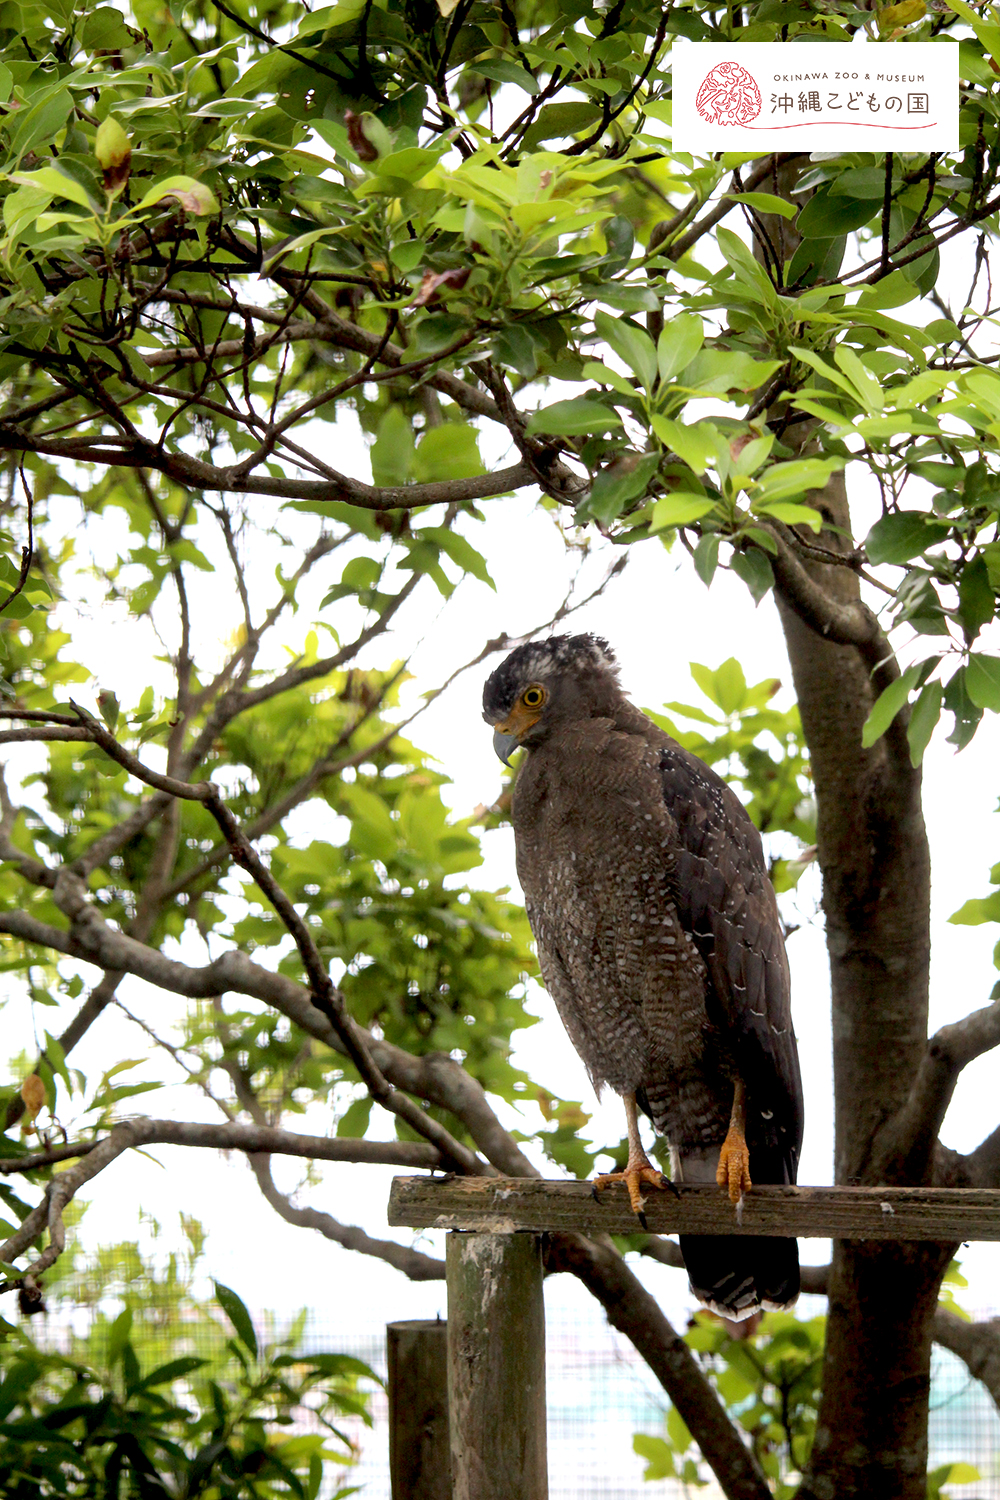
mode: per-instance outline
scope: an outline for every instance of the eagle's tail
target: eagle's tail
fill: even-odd
[[[680,1246],[693,1294],[715,1313],[732,1321],[741,1321],[761,1309],[782,1311],[793,1305],[801,1290],[797,1240],[765,1236],[680,1236]],[[681,1180],[714,1182],[718,1150],[683,1152],[679,1162]],[[785,1175],[784,1169],[768,1162],[777,1169],[760,1175],[761,1182]],[[763,1157],[770,1153],[755,1152],[750,1162],[764,1168]]]
[[[800,1284],[797,1242],[789,1238],[758,1237],[680,1236],[680,1247],[694,1295],[712,1311],[732,1321],[741,1321],[761,1309],[780,1310],[790,1307],[799,1295]]]

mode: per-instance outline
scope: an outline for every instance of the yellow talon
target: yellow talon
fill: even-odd
[[[662,1173],[646,1160],[645,1164],[629,1164],[624,1171],[598,1175],[593,1181],[592,1188],[595,1193],[616,1182],[624,1182],[628,1190],[632,1210],[636,1215],[640,1215],[644,1206],[644,1201],[641,1191],[642,1185],[658,1188],[663,1188],[666,1184]]]
[[[739,1202],[745,1191],[752,1186],[749,1168],[749,1152],[743,1133],[737,1127],[731,1126],[721,1150],[716,1175],[718,1186],[727,1188],[730,1201],[735,1204]]]

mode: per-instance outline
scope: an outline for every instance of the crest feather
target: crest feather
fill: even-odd
[[[619,669],[613,649],[603,637],[588,634],[554,636],[542,641],[531,641],[514,649],[486,680],[483,697],[483,717],[489,723],[507,716],[523,685],[567,669],[579,671],[601,671],[609,674],[617,681]]]

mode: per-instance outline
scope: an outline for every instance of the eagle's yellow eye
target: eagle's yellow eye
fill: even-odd
[[[522,703],[529,708],[539,708],[545,700],[546,696],[546,691],[541,687],[536,685],[528,688],[522,695]]]

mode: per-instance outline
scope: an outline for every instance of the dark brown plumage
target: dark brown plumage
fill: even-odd
[[[502,759],[519,745],[528,752],[519,768],[512,805],[518,869],[546,986],[597,1089],[607,1083],[625,1098],[631,1150],[624,1178],[638,1212],[641,1184],[660,1180],[641,1148],[635,1117],[636,1099],[671,1145],[676,1176],[727,1185],[735,1202],[751,1182],[795,1182],[802,1130],[802,1096],[781,924],[758,833],[731,788],[632,705],[619,685],[614,655],[603,639],[582,635],[527,644],[513,651],[485,683],[484,712]],[[728,1318],[747,1317],[760,1306],[787,1306],[798,1293],[798,1258],[794,1239],[682,1237],[681,1245],[695,1295]]]

